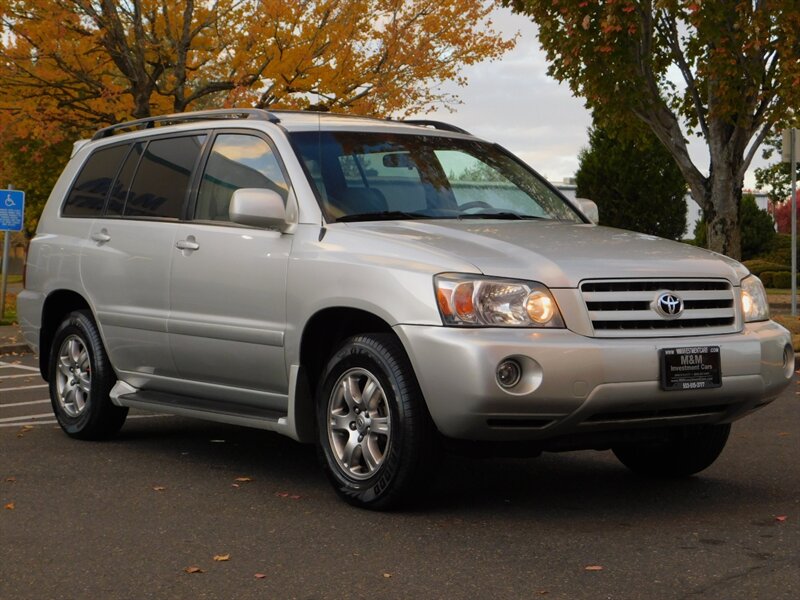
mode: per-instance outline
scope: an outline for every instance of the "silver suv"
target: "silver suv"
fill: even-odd
[[[272,430],[303,442],[318,443],[326,472],[340,496],[359,507],[385,508],[418,491],[447,445],[529,454],[576,449],[612,449],[624,465],[639,473],[676,476],[693,474],[709,466],[724,449],[731,423],[775,399],[791,379],[795,359],[787,330],[770,321],[763,285],[738,262],[710,252],[650,236],[595,226],[591,202],[576,206],[512,154],[454,127],[434,122],[402,122],[311,113],[234,110],[173,115],[126,123],[98,131],[91,141],[80,143],[47,202],[29,251],[26,288],[19,296],[19,315],[27,342],[38,351],[58,421],[70,437],[94,439],[115,435],[132,407]]]

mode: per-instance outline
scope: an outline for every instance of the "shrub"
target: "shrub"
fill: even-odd
[[[765,287],[769,288],[773,287],[774,275],[775,277],[776,273],[772,271],[762,271],[758,276]]]
[[[770,287],[781,289],[787,289],[791,287],[791,273],[787,271],[788,272],[783,272],[775,273],[772,279],[772,284]]]
[[[771,271],[769,272],[790,271],[790,265],[772,262],[762,259],[751,259],[743,263],[748,269],[752,273],[760,277],[763,272]]]

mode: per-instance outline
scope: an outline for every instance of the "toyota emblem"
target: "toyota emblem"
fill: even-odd
[[[684,309],[683,300],[669,291],[661,294],[657,299],[655,303],[655,308],[658,313],[665,318],[672,319],[679,317],[682,313]]]

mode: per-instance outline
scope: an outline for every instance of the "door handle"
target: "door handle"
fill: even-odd
[[[111,236],[107,234],[105,229],[98,232],[94,232],[96,233],[91,234],[91,239],[96,242],[101,244],[111,241]]]
[[[195,251],[199,249],[200,245],[191,238],[184,240],[180,240],[176,243],[176,247],[181,250]]]

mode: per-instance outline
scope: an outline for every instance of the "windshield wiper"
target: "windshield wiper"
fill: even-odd
[[[417,219],[434,218],[429,215],[421,213],[398,211],[384,211],[380,212],[364,213],[345,215],[335,220],[339,222],[378,221],[385,220],[396,220]]]
[[[485,212],[481,213],[476,213],[462,214],[458,215],[458,219],[493,219],[516,220],[545,220],[545,217],[530,215],[525,215],[514,212]]]

